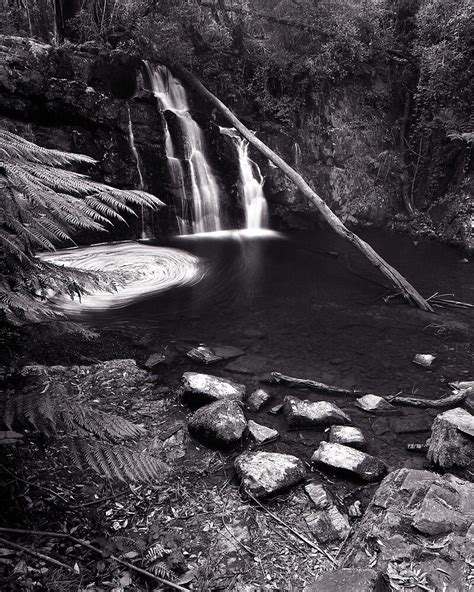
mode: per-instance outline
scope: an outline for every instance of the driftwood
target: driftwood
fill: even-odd
[[[358,397],[368,393],[356,390],[350,390],[326,384],[309,379],[299,378],[284,375],[278,372],[271,372],[272,381],[278,383],[282,382],[297,387],[310,388],[315,390],[328,392],[337,395],[357,396]]]
[[[383,259],[371,246],[347,228],[343,224],[323,200],[294,169],[250,131],[236,116],[233,112],[212,93],[191,73],[181,65],[174,68],[179,75],[185,80],[201,95],[217,108],[220,113],[235,127],[237,131],[287,176],[308,199],[313,203],[320,214],[331,228],[340,236],[348,241],[353,245],[383,274],[388,278],[393,286],[404,295],[405,299],[415,304],[424,311],[434,312],[433,308],[403,276]]]
[[[395,397],[389,401],[396,405],[405,405],[419,407],[441,408],[452,407],[456,407],[466,399],[468,392],[467,390],[461,390],[449,396],[439,399],[426,399],[410,397]]]
[[[271,372],[272,382],[285,383],[295,387],[305,388],[309,388],[330,393],[334,395],[357,397],[367,394],[367,392],[356,390],[350,390],[325,384],[311,379],[299,378],[284,375],[278,372]],[[464,389],[458,391],[451,395],[440,399],[426,399],[411,397],[402,397],[398,395],[389,398],[390,403],[397,405],[403,405],[419,407],[440,408],[455,407],[462,403],[468,395],[469,389]]]

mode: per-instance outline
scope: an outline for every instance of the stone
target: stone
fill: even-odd
[[[283,408],[283,404],[277,404],[268,410],[268,413],[275,415],[279,413]]]
[[[237,474],[241,481],[244,492],[248,493],[257,498],[265,497],[287,489],[301,481],[306,476],[306,470],[303,462],[295,456],[285,454],[265,452],[257,451],[259,452],[246,452],[237,457],[234,464]]]
[[[416,354],[413,360],[412,360],[414,364],[418,365],[425,368],[430,368],[436,358],[437,357],[431,354]]]
[[[201,346],[196,347],[187,352],[186,356],[193,360],[207,365],[208,364],[222,360],[220,356],[215,354],[215,352],[210,348],[201,345]]]
[[[268,402],[271,397],[269,393],[262,389],[257,389],[248,397],[246,402],[247,406],[251,411],[255,412],[259,411],[264,404]]]
[[[420,506],[413,519],[413,526],[419,531],[425,534],[434,536],[451,533],[455,530],[467,529],[469,524],[467,517],[461,512],[459,495],[455,492],[451,492],[447,489],[443,488],[436,484],[432,484],[428,490]],[[474,511],[474,506],[471,506],[471,512]],[[450,499],[446,499],[446,492]]]
[[[431,436],[428,442],[429,446],[427,456],[429,461],[439,466],[444,469],[448,469],[455,466],[468,469],[474,467],[474,457],[473,453],[474,449],[473,441],[474,433],[474,416],[467,411],[459,407],[444,412],[438,415],[433,422]]]
[[[245,374],[257,374],[265,372],[270,367],[270,360],[261,356],[253,354],[246,354],[234,360],[225,366],[225,369],[230,372]]]
[[[337,541],[342,541],[347,537],[351,529],[347,517],[342,514],[333,504],[328,509],[312,513],[305,517],[305,519],[311,531],[320,543],[328,544]]]
[[[248,430],[250,435],[257,444],[260,445],[274,440],[278,438],[279,434],[277,430],[261,425],[252,420],[248,420]]]
[[[219,356],[223,360],[232,359],[241,356],[245,354],[244,350],[240,348],[232,346],[220,345],[212,347],[213,352],[214,350],[215,355]]]
[[[364,396],[357,399],[354,404],[359,407],[365,411],[372,412],[379,412],[392,411],[396,408],[383,398],[377,395],[368,394]]]
[[[305,491],[308,496],[317,510],[327,509],[333,505],[333,503],[322,484],[318,484],[311,482],[304,486]]]
[[[313,454],[311,460],[332,468],[347,471],[357,476],[363,480],[369,482],[378,480],[385,474],[387,469],[385,464],[377,458],[350,447],[335,443],[321,442],[320,446]]]
[[[201,406],[223,399],[231,399],[242,402],[245,392],[245,386],[230,380],[211,375],[193,372],[187,372],[183,374],[181,392],[182,390],[182,401],[192,406]]]
[[[363,449],[366,447],[366,441],[362,432],[360,429],[352,426],[331,426],[329,433],[329,442],[333,443],[337,443],[350,446],[354,448]]]
[[[428,590],[469,590],[469,575],[465,564],[472,552],[472,547],[469,541],[470,527],[474,519],[474,484],[450,475],[441,476],[433,472],[403,468],[389,474],[383,480],[351,537],[339,557],[340,566],[344,568],[371,568],[378,572],[386,572],[389,565],[402,562],[415,567],[425,574],[424,584]]]
[[[397,433],[413,433],[426,431],[430,430],[432,421],[431,418],[424,415],[416,415],[410,414],[395,418],[390,418],[390,425],[393,431]]]
[[[244,434],[247,424],[245,417],[241,408],[237,402],[232,400],[221,400],[210,404],[196,411],[191,418],[188,424],[188,428],[191,434],[204,444],[219,447],[225,447],[230,446],[238,442]]]
[[[154,353],[148,357],[144,364],[145,368],[146,368],[152,372],[156,372],[166,365],[166,355],[158,353]]]
[[[208,364],[219,361],[238,357],[244,355],[245,351],[240,348],[229,346],[219,346],[209,347],[204,345],[200,345],[191,349],[186,355],[190,358],[201,363]]]
[[[283,410],[288,424],[290,428],[301,428],[330,426],[336,424],[351,424],[351,419],[347,414],[334,404],[326,401],[314,402],[307,400],[303,400],[293,396],[285,396]]]
[[[304,588],[304,592],[389,592],[390,587],[384,583],[383,576],[373,569],[342,568],[334,571],[327,572],[322,575],[313,583]]]

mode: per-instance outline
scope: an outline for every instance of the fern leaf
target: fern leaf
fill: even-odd
[[[110,479],[117,479],[121,481],[131,480],[151,483],[160,479],[170,470],[168,466],[157,458],[145,453],[138,453],[122,446],[106,444],[102,442],[88,440],[80,438],[72,438],[72,447],[74,458],[83,466],[88,466],[98,473]],[[127,470],[123,470],[126,464]]]

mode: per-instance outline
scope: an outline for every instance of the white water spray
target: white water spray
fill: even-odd
[[[268,206],[263,191],[263,177],[257,164],[249,158],[249,143],[233,128],[226,128],[220,127],[221,133],[229,136],[235,141],[238,151],[240,184],[240,188],[243,199],[245,214],[246,229],[251,230],[265,228],[268,224]]]
[[[145,64],[155,97],[157,98],[160,111],[171,111],[177,118],[178,137],[172,137],[169,127],[165,120],[166,150],[168,162],[168,169],[174,185],[177,190],[180,203],[180,212],[177,217],[180,234],[188,234],[190,227],[194,233],[216,231],[222,228],[220,213],[220,190],[215,177],[207,160],[203,133],[189,111],[189,106],[186,91],[182,85],[165,66],[159,66],[153,69],[146,61]],[[192,208],[187,207],[186,183],[187,179],[190,187],[192,202]],[[178,142],[183,153],[181,158],[177,148]]]

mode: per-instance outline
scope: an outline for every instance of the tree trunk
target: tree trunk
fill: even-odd
[[[235,116],[233,112],[214,95],[192,74],[185,67],[179,66],[174,68],[181,77],[187,81],[194,89],[216,107],[224,116],[241,134],[245,138],[284,173],[315,206],[318,211],[328,224],[337,234],[350,242],[365,255],[367,259],[387,277],[395,288],[403,294],[406,299],[425,311],[434,312],[432,307],[404,277],[384,260],[372,247],[347,228],[343,224],[322,199],[312,189],[300,175],[278,155],[259,139]]]

